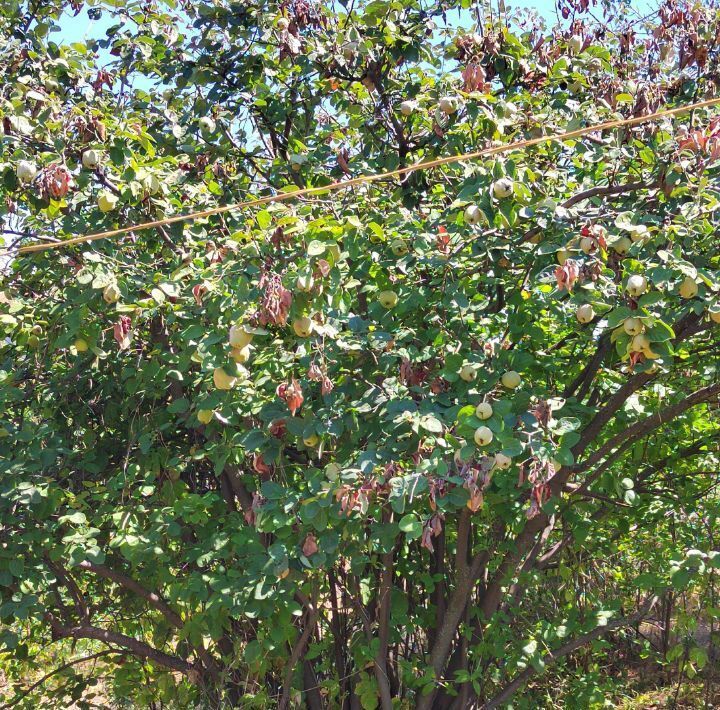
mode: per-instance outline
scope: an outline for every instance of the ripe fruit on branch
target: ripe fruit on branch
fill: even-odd
[[[111,304],[117,302],[120,298],[121,294],[119,288],[115,283],[107,285],[103,291],[103,297],[106,303]]]
[[[198,410],[197,415],[198,420],[203,424],[208,424],[212,419],[214,414],[213,410],[206,409]]]
[[[483,213],[477,205],[468,205],[464,212],[464,220],[467,224],[472,225],[476,225],[481,221]]]
[[[587,236],[581,238],[580,243],[580,248],[585,254],[589,254],[594,253],[597,249],[599,243],[591,237]]]
[[[576,313],[576,317],[579,322],[584,324],[589,323],[594,319],[595,315],[594,309],[591,304],[583,304],[577,308]]]
[[[623,323],[623,329],[625,333],[631,336],[635,336],[643,332],[644,328],[643,323],[640,318],[630,317],[625,319]]]
[[[400,257],[408,253],[409,249],[405,241],[401,239],[394,239],[391,244],[391,251],[396,257]]]
[[[514,389],[520,386],[521,382],[521,377],[518,372],[514,371],[508,371],[503,374],[501,378],[501,382],[503,386],[509,389]]]
[[[717,324],[720,324],[720,305],[716,305],[709,308],[709,316],[711,321]]]
[[[417,108],[417,102],[410,100],[405,100],[400,103],[399,107],[400,113],[404,116],[410,116]]]
[[[495,456],[494,467],[500,470],[505,470],[509,469],[512,464],[512,458],[501,453],[497,453]]]
[[[692,299],[697,295],[698,291],[698,286],[694,279],[687,275],[679,287],[679,293],[682,299]]]
[[[118,200],[118,196],[108,190],[104,190],[99,193],[97,203],[101,212],[106,213],[112,211],[116,207]]]
[[[95,169],[100,163],[100,156],[99,152],[93,149],[88,149],[82,153],[82,158],[81,158],[83,167],[87,169]]]
[[[313,448],[317,446],[320,441],[320,437],[315,433],[313,433],[307,437],[303,437],[303,444],[308,448]]]
[[[626,289],[630,296],[637,297],[645,293],[647,289],[648,285],[646,278],[641,275],[633,275],[628,278]]]
[[[451,115],[455,113],[458,109],[459,105],[457,98],[448,96],[440,98],[438,106],[440,110],[447,115]]]
[[[474,365],[466,364],[461,369],[459,374],[461,379],[467,382],[472,382],[477,376],[477,369]]]
[[[568,51],[572,54],[577,54],[581,51],[584,44],[584,39],[582,35],[574,34],[567,41]]]
[[[612,246],[616,253],[621,255],[625,255],[628,251],[632,245],[632,241],[628,237],[622,236],[615,241]]]
[[[313,331],[313,321],[308,316],[303,316],[294,320],[293,325],[293,329],[296,335],[303,338],[310,337]]]
[[[237,325],[233,325],[229,330],[229,343],[232,348],[242,348],[250,344],[253,338],[253,334],[247,331],[243,326]]]
[[[492,183],[492,192],[495,198],[500,199],[508,197],[514,193],[514,182],[508,178],[500,178],[500,179]]]
[[[378,298],[379,303],[386,309],[392,309],[397,305],[398,301],[398,297],[397,293],[391,290],[387,290],[379,293]]]
[[[486,446],[492,442],[494,436],[492,431],[486,426],[482,426],[477,428],[474,434],[474,440],[477,446]]]
[[[216,367],[213,373],[213,381],[216,388],[220,390],[229,390],[235,387],[238,381],[237,377],[229,374],[221,367]]]
[[[232,348],[231,352],[230,354],[233,360],[237,363],[243,364],[249,361],[251,354],[250,346],[248,345],[241,348]]]
[[[20,160],[17,165],[16,169],[16,173],[18,180],[23,183],[27,183],[32,182],[37,175],[38,171],[37,165],[33,162],[24,160]]]
[[[476,406],[475,414],[478,418],[482,420],[486,420],[490,418],[493,413],[493,409],[491,404],[487,402],[481,402]]]
[[[640,333],[632,338],[630,348],[630,352],[641,353],[648,359],[656,359],[660,356],[652,350],[650,341],[645,334]]]
[[[216,125],[215,121],[211,117],[205,116],[201,117],[198,124],[201,132],[207,134],[215,132]]]

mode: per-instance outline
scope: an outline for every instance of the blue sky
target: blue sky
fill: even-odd
[[[100,20],[92,20],[88,18],[87,11],[85,7],[76,17],[67,16],[62,19],[60,25],[60,32],[53,33],[51,37],[54,42],[61,44],[82,41],[87,39],[104,37],[106,29],[114,23],[108,13],[102,13]],[[555,19],[555,0],[529,0],[523,3],[512,3],[506,2],[507,11],[525,8],[537,10],[539,14],[549,20]]]

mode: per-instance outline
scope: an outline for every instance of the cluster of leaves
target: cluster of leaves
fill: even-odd
[[[609,652],[598,639],[637,622],[668,589],[715,595],[718,451],[720,246],[717,237],[719,152],[712,110],[567,141],[556,141],[345,190],[136,231],[125,237],[22,255],[14,247],[66,238],[367,174],[698,100],[715,91],[717,19],[711,10],[670,3],[637,23],[606,7],[607,30],[589,20],[588,4],[566,4],[566,24],[548,32],[539,18],[471,15],[465,3],[399,2],[166,3],[106,2],[7,3],[0,14],[0,62],[9,69],[0,93],[3,261],[0,301],[0,443],[0,587],[4,668],[14,681],[7,700],[33,705],[22,676],[50,643],[98,651],[111,692],[138,704],[341,707],[392,708],[393,697],[421,708],[503,704],[528,680],[591,642],[589,661],[560,684],[537,684],[518,706],[571,697],[584,707],[602,703],[607,680],[598,669]],[[84,12],[114,20],[104,38],[66,44],[51,41],[56,25]],[[49,684],[58,700],[80,696],[93,675],[67,666]],[[668,656],[696,672],[706,663],[704,652],[679,645]]]

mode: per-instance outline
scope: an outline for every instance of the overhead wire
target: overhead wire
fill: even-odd
[[[26,245],[13,250],[6,248],[1,252],[22,254],[53,250],[110,238],[177,223],[201,219],[211,216],[273,203],[284,202],[304,197],[347,189],[355,186],[403,176],[419,170],[427,170],[446,165],[470,161],[480,158],[504,153],[554,141],[564,142],[592,133],[653,122],[664,118],[720,104],[720,96],[690,104],[662,110],[650,114],[608,121],[554,134],[525,139],[483,149],[419,162],[412,165],[378,173],[364,175],[323,185],[273,194],[244,201],[132,225],[80,236],[56,242]]]

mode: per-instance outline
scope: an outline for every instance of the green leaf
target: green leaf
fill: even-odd
[[[422,535],[423,525],[414,514],[406,514],[399,522],[399,527],[402,532],[404,532],[408,539],[413,539],[418,538]]]

